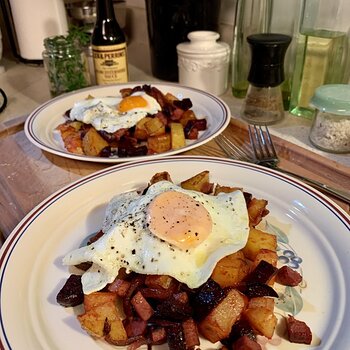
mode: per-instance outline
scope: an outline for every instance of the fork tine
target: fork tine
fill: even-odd
[[[265,128],[266,138],[262,126],[253,125],[249,125],[248,128],[249,135],[255,157],[259,162],[278,162],[277,154],[274,147],[274,146],[268,129],[266,125]]]
[[[251,156],[247,153],[241,148],[235,144],[232,140],[228,139],[225,135],[221,134],[215,138],[215,140],[225,153],[232,158],[240,160],[248,161],[252,161]]]
[[[276,158],[277,160],[278,158],[277,153],[274,146],[269,130],[267,126],[265,126],[266,130],[266,133],[268,140],[272,155],[272,157]]]

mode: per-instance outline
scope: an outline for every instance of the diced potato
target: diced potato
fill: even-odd
[[[199,173],[192,177],[186,180],[181,182],[181,187],[188,190],[192,190],[206,193],[210,193],[211,192],[213,188],[213,184],[209,182],[209,171],[201,171],[203,172]]]
[[[93,308],[81,315],[78,315],[78,319],[83,329],[84,329],[91,335],[100,338],[106,336],[106,340],[111,339],[111,341],[124,341],[127,339],[127,335],[120,317],[113,301],[109,301]]]
[[[82,142],[83,150],[85,155],[92,156],[98,156],[105,147],[109,146],[109,145],[106,140],[102,138],[102,137],[94,128],[90,128],[84,136]]]
[[[153,176],[150,181],[150,185],[151,185],[160,181],[168,181],[173,182],[169,173],[165,171],[163,172],[157,173],[154,175]]]
[[[272,265],[276,267],[277,265],[278,257],[277,252],[272,250],[266,249],[260,249],[254,260],[253,264],[253,268],[254,268],[258,265],[261,260],[264,260]]]
[[[81,129],[83,125],[83,123],[79,121],[74,121],[68,124],[71,126],[77,131]]]
[[[255,297],[250,299],[248,305],[248,309],[251,308],[265,308],[271,310],[269,311],[274,311],[275,301],[273,298],[267,297]]]
[[[158,288],[160,287],[164,289],[168,289],[169,287],[173,285],[173,278],[167,275],[147,275],[145,280],[145,284],[149,287]]]
[[[117,294],[116,293],[108,292],[96,292],[86,295],[84,295],[84,306],[85,312],[87,312],[96,307],[105,303],[110,302],[115,302],[117,298]]]
[[[215,188],[215,190],[214,195],[218,195],[220,193],[230,193],[238,190],[242,191],[242,188],[236,187],[222,186],[218,184],[217,184]]]
[[[217,263],[211,276],[212,279],[219,284],[222,288],[235,286],[236,285],[243,280],[243,278],[247,276],[250,271],[250,265],[244,256],[243,252],[241,250],[223,258]]]
[[[149,137],[147,140],[147,145],[148,149],[156,153],[162,153],[167,151],[171,149],[171,138],[170,134],[164,134],[162,135]]]
[[[263,199],[260,199],[252,198],[248,205],[248,213],[249,217],[250,225],[254,227],[260,223],[262,219],[262,217],[266,216],[269,212],[266,208],[268,201]]]
[[[230,289],[227,293],[226,297],[222,301],[199,323],[198,328],[201,334],[207,339],[213,343],[225,338],[230,334],[233,324],[240,318],[241,314],[245,309],[248,302],[248,298],[237,290],[235,289]]]
[[[254,261],[254,260],[261,249],[267,249],[272,251],[276,251],[277,245],[277,238],[276,236],[251,227],[246,245],[242,250],[246,258],[250,259],[250,260]]]
[[[174,149],[178,149],[184,147],[186,144],[185,140],[185,136],[183,126],[179,123],[172,123],[170,124],[171,140],[171,148]]]
[[[146,123],[152,119],[151,117],[145,117],[138,121],[135,127],[134,136],[136,138],[139,140],[147,140],[148,135],[149,136],[145,126]]]
[[[248,321],[251,326],[260,334],[270,339],[272,338],[277,323],[277,319],[273,311],[269,309],[262,307],[255,308],[249,308],[244,311],[244,316]]]
[[[167,102],[169,102],[171,104],[176,100],[178,100],[178,98],[172,94],[168,92],[168,94],[167,92],[164,96]]]
[[[150,118],[144,125],[147,132],[149,136],[157,136],[161,135],[165,133],[165,126],[161,120],[159,118],[155,117],[154,118]]]
[[[196,116],[194,112],[191,110],[186,110],[182,115],[181,119],[179,121],[183,127],[185,127],[188,121],[192,120],[196,120]]]

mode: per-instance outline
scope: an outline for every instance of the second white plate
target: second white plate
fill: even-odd
[[[196,89],[182,86],[178,84],[170,83],[133,82],[125,84],[105,86],[95,86],[62,95],[50,100],[39,107],[30,114],[25,123],[25,133],[29,140],[38,147],[46,151],[63,157],[85,161],[105,163],[115,163],[141,160],[146,158],[151,159],[178,154],[200,146],[208,142],[224,130],[229,123],[231,116],[229,108],[221,99],[209,93]],[[136,157],[114,158],[94,157],[74,154],[69,152],[65,149],[58,133],[53,132],[57,126],[65,121],[63,116],[65,112],[73,106],[74,102],[85,99],[88,95],[99,96],[119,96],[122,88],[131,88],[142,84],[147,84],[155,87],[164,93],[169,92],[180,99],[186,98],[190,98],[193,104],[193,110],[198,118],[207,118],[207,129],[200,133],[199,139],[191,141],[187,140],[186,146],[180,149],[174,150],[159,154],[142,156]]]

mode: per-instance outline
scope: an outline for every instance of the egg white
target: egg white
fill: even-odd
[[[92,267],[82,275],[83,290],[85,294],[100,290],[115,279],[120,268],[124,267],[129,271],[145,274],[169,275],[193,288],[200,286],[209,278],[216,264],[222,257],[237,251],[245,246],[249,231],[249,220],[244,197],[241,191],[237,191],[230,193],[222,193],[217,196],[212,196],[193,191],[186,190],[167,181],[161,181],[149,187],[146,195],[140,195],[136,192],[125,193],[115,197],[108,205],[103,226],[104,235],[97,241],[88,246],[77,249],[66,255],[63,260],[64,265],[74,265],[88,261],[93,262]],[[213,222],[212,232],[206,240],[194,248],[183,250],[172,245],[160,239],[151,233],[147,226],[147,206],[158,194],[171,190],[186,193],[202,204],[210,214]]]
[[[143,92],[138,92],[132,95],[141,95],[147,102],[147,106],[134,108],[122,113],[117,110],[117,105],[121,102],[122,98],[118,97],[105,97],[81,100],[75,103],[70,112],[70,119],[80,121],[93,126],[97,130],[101,130],[112,133],[120,129],[133,127],[136,123],[148,114],[155,114],[159,111],[161,111],[161,107],[155,99]]]

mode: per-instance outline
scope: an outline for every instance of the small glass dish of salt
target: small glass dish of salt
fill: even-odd
[[[350,84],[330,84],[328,85],[323,85],[316,89],[313,97],[310,102],[311,105],[316,108],[316,112],[310,132],[310,140],[314,146],[324,151],[336,153],[346,153],[350,152]]]

